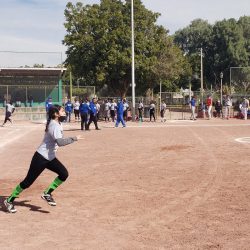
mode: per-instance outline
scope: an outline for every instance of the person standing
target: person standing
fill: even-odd
[[[165,114],[166,110],[167,107],[165,102],[163,101],[162,100],[160,113],[161,117],[161,122],[166,122]]]
[[[215,105],[216,117],[221,117],[222,111],[222,106],[220,100],[217,100]]]
[[[32,107],[33,105],[33,98],[30,94],[28,97],[29,107]]]
[[[143,122],[143,108],[144,110],[143,102],[141,101],[139,101],[138,107],[139,117],[138,117],[140,122]]]
[[[100,111],[101,107],[99,103],[99,98],[96,103],[96,113],[97,111],[96,118],[97,116],[97,121],[99,121],[100,117]]]
[[[79,110],[80,104],[78,99],[76,99],[74,103],[74,108],[75,122],[80,121],[80,111]]]
[[[114,99],[112,99],[110,107],[110,113],[113,123],[115,120],[115,112],[117,105]]]
[[[154,120],[154,123],[156,119],[155,116],[155,105],[153,101],[153,99],[150,103],[150,109],[149,107],[150,117],[150,123],[152,119],[153,116]]]
[[[87,125],[87,129],[85,130],[89,130],[90,125],[93,121],[94,123],[96,131],[97,130],[101,130],[98,128],[97,119],[97,113],[96,102],[96,98],[93,98],[91,102],[90,103],[89,108],[90,116],[89,121]]]
[[[48,118],[48,114],[50,107],[54,106],[53,105],[52,98],[50,97],[49,96],[45,104],[46,114],[47,120]]]
[[[81,102],[79,109],[81,117],[81,130],[88,130],[88,125],[87,127],[88,121],[88,115],[90,110],[86,100],[85,100]]]
[[[223,118],[229,119],[230,115],[230,108],[232,104],[231,99],[229,95],[226,95],[224,102],[225,108],[225,116]]]
[[[247,121],[247,117],[249,106],[249,102],[247,98],[245,96],[241,105],[241,111],[243,115],[245,121],[246,119]]]
[[[211,114],[213,101],[211,95],[208,95],[207,98],[206,103],[208,115],[208,119],[210,120],[212,116]]]
[[[195,120],[196,120],[196,116],[195,112],[196,108],[196,100],[194,96],[193,95],[190,101],[191,115],[190,119]]]
[[[65,104],[66,118],[66,122],[69,122],[70,124],[71,120],[71,116],[73,108],[73,105],[70,99],[68,99],[68,100]]]
[[[7,122],[8,120],[12,125],[12,121],[11,117],[15,110],[15,108],[12,104],[12,102],[8,102],[5,107],[5,119],[2,125],[3,127]]]
[[[115,127],[118,127],[120,122],[122,123],[123,127],[126,127],[126,125],[123,118],[124,108],[124,104],[122,100],[122,99],[118,102],[117,107],[117,118],[116,122]]]
[[[110,107],[111,105],[108,98],[107,100],[105,100],[104,114],[105,122],[108,121],[109,121],[110,115]]]
[[[126,102],[126,98],[124,98],[123,101],[123,120],[127,122],[128,117],[128,113],[129,105],[127,101]]]
[[[9,213],[14,213],[17,211],[14,206],[13,201],[18,197],[21,192],[30,187],[45,169],[49,169],[50,171],[55,172],[58,176],[54,180],[45,190],[40,197],[44,200],[51,206],[56,206],[56,203],[52,196],[52,192],[57,188],[63,183],[65,182],[68,177],[68,172],[64,165],[56,158],[56,152],[58,147],[65,146],[72,143],[76,141],[81,138],[79,136],[73,137],[63,138],[63,131],[61,123],[65,118],[65,113],[63,107],[56,105],[50,108],[48,112],[49,117],[46,125],[44,138],[41,144],[37,150],[34,154],[30,164],[30,167],[26,176],[15,188],[11,194],[4,202],[6,209]]]

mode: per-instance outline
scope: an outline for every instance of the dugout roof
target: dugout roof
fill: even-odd
[[[0,68],[0,76],[42,76],[56,76],[60,78],[64,73],[66,70],[66,68]]]

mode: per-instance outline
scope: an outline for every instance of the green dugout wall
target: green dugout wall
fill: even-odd
[[[0,68],[0,106],[4,105],[7,100],[11,100],[14,104],[21,104],[21,106],[29,106],[31,101],[33,106],[40,106],[44,105],[49,96],[53,99],[53,103],[57,103],[61,104],[63,99],[62,92],[62,77],[66,69],[64,68]]]

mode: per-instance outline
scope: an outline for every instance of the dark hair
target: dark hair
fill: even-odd
[[[61,106],[56,104],[52,106],[49,108],[48,115],[48,117],[46,125],[45,131],[46,133],[48,131],[48,127],[50,123],[51,120],[54,119],[55,119],[55,115],[56,113],[59,114],[59,110],[61,109]]]

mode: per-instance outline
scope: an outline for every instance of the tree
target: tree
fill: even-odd
[[[96,85],[100,88],[106,84],[111,94],[122,96],[126,95],[130,91],[131,75],[131,12],[131,2],[128,0],[124,1],[118,0],[101,0],[100,5],[95,4],[85,6],[81,3],[72,4],[68,3],[65,10],[65,15],[66,19],[65,26],[67,33],[63,41],[68,48],[66,52],[67,55],[66,64],[71,66],[74,75],[78,78],[82,78],[86,85]],[[146,9],[140,0],[136,0],[134,4],[135,14],[135,52],[136,88],[137,92],[143,93],[149,88],[155,88],[159,83],[159,79],[166,82],[178,79],[183,72],[184,64],[187,63],[179,49],[174,45],[172,40],[168,35],[168,31],[161,26],[155,25],[159,14]],[[163,75],[160,66],[166,70]]]
[[[249,66],[250,60],[250,17],[243,16],[238,21],[232,18],[227,20],[226,19],[217,22],[213,25],[208,24],[208,22],[200,19],[194,21],[187,27],[176,32],[174,36],[174,41],[185,53],[191,65],[193,73],[198,73],[200,70],[200,57],[197,52],[202,46],[204,53],[204,82],[209,86],[214,84],[214,88],[219,87],[219,76],[220,72],[224,72],[224,81],[229,83],[230,73],[229,75],[230,67],[240,67]]]
[[[208,21],[200,19],[195,19],[190,25],[185,28],[178,31],[174,34],[174,42],[182,49],[186,56],[188,61],[191,66],[191,74],[193,89],[195,90],[199,89],[200,85],[200,79],[196,76],[198,76],[201,69],[200,58],[200,50],[202,47],[205,58],[208,54],[211,43],[212,29],[212,25],[209,24]],[[207,70],[206,64],[204,69],[205,69],[204,75],[205,82],[207,79]],[[207,60],[204,60],[205,65]]]

